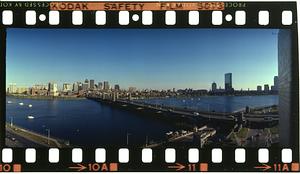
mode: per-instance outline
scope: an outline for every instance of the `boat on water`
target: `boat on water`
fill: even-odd
[[[26,117],[28,118],[26,119],[34,119],[34,117],[30,115]]]
[[[30,104],[27,106],[31,108],[33,106]]]
[[[18,104],[22,106],[25,104],[21,102],[21,103]]]
[[[11,101],[7,101],[8,104],[11,104],[13,102]]]

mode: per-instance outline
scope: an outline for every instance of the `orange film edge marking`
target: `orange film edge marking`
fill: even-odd
[[[292,163],[291,166],[291,171],[299,171],[299,163]]]
[[[223,2],[50,2],[50,10],[67,11],[72,11],[76,10],[85,11],[137,11],[160,11],[173,10],[178,11],[185,10],[189,11],[190,10],[224,10],[225,8],[225,3]]]
[[[21,172],[21,167],[22,169],[21,164],[14,164],[13,167],[13,172]]]
[[[206,163],[200,163],[200,171],[208,171],[208,164]]]
[[[109,166],[110,171],[118,171],[118,163],[110,163]]]

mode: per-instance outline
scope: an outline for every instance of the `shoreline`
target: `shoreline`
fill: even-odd
[[[54,96],[37,96],[21,95],[6,95],[6,97],[19,98],[27,99],[42,100],[83,100],[87,98],[84,97],[70,97]]]
[[[8,130],[11,134],[20,136],[21,137],[27,140],[35,143],[40,145],[44,147],[56,147],[60,148],[69,147],[71,146],[65,144],[63,140],[56,138],[52,137],[48,137],[39,133],[26,129],[16,125],[10,125],[9,123],[5,123],[5,128],[7,132]]]

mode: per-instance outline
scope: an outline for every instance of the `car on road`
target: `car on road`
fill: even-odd
[[[197,116],[201,115],[197,112],[192,113],[196,116]]]
[[[233,119],[235,118],[233,115],[229,115],[228,118]]]
[[[267,121],[272,121],[274,119],[271,117],[264,117],[264,120]]]

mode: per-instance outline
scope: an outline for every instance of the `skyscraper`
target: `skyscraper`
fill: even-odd
[[[232,73],[226,73],[225,76],[225,91],[232,91],[233,90],[232,85]]]
[[[108,81],[104,81],[104,90],[109,90],[109,82]]]
[[[274,90],[277,91],[278,91],[278,76],[274,76]]]
[[[299,132],[299,126],[295,120],[299,120],[299,105],[297,105],[299,98],[299,93],[298,82],[299,74],[297,66],[299,65],[294,62],[296,57],[296,53],[292,51],[294,47],[293,48],[293,43],[297,44],[297,40],[292,31],[285,29],[279,29],[278,38],[278,78],[279,102],[278,106],[279,110],[279,139],[280,139],[279,143],[281,147],[297,147],[299,144],[299,139],[294,137],[293,135],[296,131]]]
[[[262,86],[258,85],[257,87],[257,91],[262,91]]]
[[[269,86],[270,85],[266,84],[264,86],[264,91],[268,92],[269,90]]]
[[[217,90],[217,85],[214,81],[212,84],[212,90],[213,92]]]
[[[101,90],[103,89],[103,85],[102,82],[99,82],[98,85],[98,89]]]
[[[94,89],[95,83],[94,85],[94,80],[91,79],[90,82],[89,88],[92,89]]]
[[[114,87],[115,90],[120,90],[120,87],[117,83]]]

